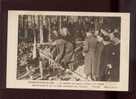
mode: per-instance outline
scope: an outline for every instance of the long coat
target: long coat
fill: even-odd
[[[104,48],[104,44],[102,42],[98,42],[97,44],[96,53],[96,70],[95,71],[96,77],[99,81],[100,77],[100,65],[102,52]]]
[[[84,51],[85,53],[85,57],[84,61],[85,65],[84,71],[86,75],[92,75],[90,76],[95,75],[95,69],[96,71],[95,66],[96,66],[95,59],[96,58],[95,55],[96,47],[97,43],[97,39],[93,36],[90,36],[86,38],[85,41]]]
[[[56,45],[57,55],[55,61],[56,59],[56,63],[57,62],[64,65],[65,66],[66,66],[72,61],[73,57],[74,47],[72,43],[68,41],[63,39],[60,39],[56,41]]]
[[[101,57],[100,70],[100,74],[101,80],[105,80],[106,75],[105,74],[105,69],[108,64],[112,64],[112,59],[113,45],[111,44],[107,44],[109,45],[104,45],[104,49],[103,49]]]
[[[111,65],[112,63],[112,67],[111,80],[114,81],[119,81],[119,75],[120,67],[119,69],[120,65],[120,44],[118,44],[116,45],[113,46],[112,55],[111,59],[112,57]]]

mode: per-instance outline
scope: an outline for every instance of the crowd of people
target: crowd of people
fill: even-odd
[[[86,36],[84,41],[80,41],[80,39],[75,40],[74,43],[68,39],[70,36],[67,28],[63,28],[61,32],[58,34],[61,36],[56,35],[57,33],[58,32],[54,31],[56,36],[57,36],[53,43],[55,45],[55,51],[53,50],[53,54],[54,56],[54,52],[56,51],[54,60],[58,63],[62,65],[64,68],[68,68],[72,70],[74,67],[75,66],[71,63],[74,63],[76,60],[82,62],[80,61],[84,60],[81,64],[83,65],[84,63],[84,71],[86,78],[90,80],[105,81],[109,80],[110,81],[119,81],[119,74],[120,48],[120,39],[118,31],[115,28],[115,31],[111,33],[102,32],[98,31],[92,31],[90,28],[90,30],[86,32]],[[77,45],[79,44],[82,46],[75,47],[75,45]],[[76,56],[75,54],[77,51],[78,53],[77,57],[74,56]],[[72,69],[71,67],[72,65]]]
[[[41,75],[41,77],[47,76],[47,74],[51,73],[53,74],[57,72],[52,69],[53,68],[50,64],[48,60],[43,56],[45,55],[42,56],[40,51],[42,50],[43,54],[46,54],[51,61],[53,60],[56,64],[62,66],[64,72],[68,70],[72,71],[76,71],[77,70],[79,66],[83,66],[84,78],[88,80],[99,81],[119,81],[120,61],[120,30],[116,27],[110,28],[106,28],[101,25],[103,24],[100,24],[96,27],[92,19],[92,23],[84,24],[80,24],[80,26],[76,24],[78,22],[72,23],[70,22],[67,26],[66,23],[68,22],[62,22],[66,24],[62,24],[61,29],[55,28],[55,23],[53,24],[51,29],[50,32],[52,32],[50,36],[50,40],[43,40],[47,42],[45,42],[41,44],[35,44],[35,47],[33,43],[32,33],[31,37],[31,41],[29,38],[27,43],[23,41],[26,40],[21,38],[21,39],[18,46],[18,74],[20,74],[23,69],[20,68],[27,66],[26,67],[25,69],[29,70],[28,71],[34,67],[40,67],[39,71]],[[48,31],[44,26],[43,29],[47,30],[42,33],[47,32],[42,36],[46,36],[44,39],[46,38],[47,39],[47,35],[45,35]],[[35,52],[36,56],[35,58],[34,55],[34,47],[36,48]],[[41,38],[38,35],[37,38]],[[61,74],[62,77],[65,74]],[[28,32],[32,32],[34,31],[30,31]],[[78,24],[80,23],[79,21]]]

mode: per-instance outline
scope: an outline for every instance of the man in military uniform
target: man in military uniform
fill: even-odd
[[[62,28],[60,33],[61,37],[57,40],[56,40],[54,44],[56,45],[57,55],[55,59],[56,62],[62,65],[63,65],[63,66],[65,69],[68,68],[68,64],[72,61],[73,57],[74,46],[73,45],[71,42],[71,40],[70,42],[67,38],[69,34],[68,35],[68,31],[67,28]]]

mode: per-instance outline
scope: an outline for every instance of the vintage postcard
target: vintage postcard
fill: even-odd
[[[8,10],[8,17],[7,50],[7,78],[6,82],[7,88],[43,89],[76,90],[87,90],[110,91],[128,91],[129,78],[129,46],[130,24],[130,13],[120,13],[98,12],[78,12],[56,11],[26,11]]]

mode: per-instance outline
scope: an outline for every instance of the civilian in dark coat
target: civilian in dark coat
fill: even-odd
[[[101,63],[100,68],[100,72],[101,80],[104,81],[108,80],[109,78],[107,74],[106,73],[106,69],[109,65],[111,68],[112,60],[112,54],[113,46],[111,42],[110,43],[110,39],[107,35],[106,37],[105,35],[103,43],[104,44],[104,48],[102,52],[101,58],[101,62],[100,65]]]
[[[120,63],[120,42],[119,38],[121,37],[118,37],[119,34],[117,33],[114,33],[114,36],[112,40],[113,41],[113,45],[112,56],[112,70],[111,77],[111,81],[119,81],[119,75],[120,67],[119,69]],[[117,34],[117,37],[116,35]]]
[[[101,57],[104,46],[103,42],[103,38],[99,36],[97,36],[98,44],[97,42],[96,55],[96,68],[95,72],[96,76],[96,80],[100,80],[100,65]]]

